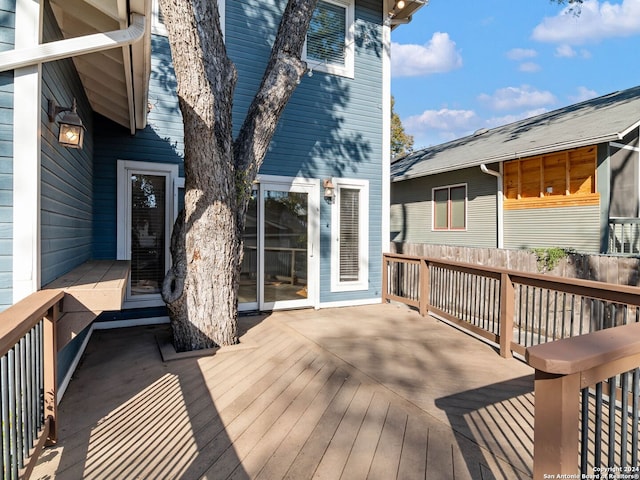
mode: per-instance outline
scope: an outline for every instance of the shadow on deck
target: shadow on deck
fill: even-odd
[[[393,304],[335,309],[276,312],[268,316],[243,317],[241,346],[208,356],[163,362],[155,338],[167,333],[165,326],[96,331],[60,407],[60,439],[58,445],[44,452],[32,478],[169,478],[252,479],[361,478],[400,479],[423,478],[511,479],[531,477],[533,440],[533,370],[518,360],[501,358],[492,347],[434,319]]]

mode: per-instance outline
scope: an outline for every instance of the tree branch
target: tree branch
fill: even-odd
[[[280,23],[279,28],[260,87],[250,106],[239,134],[234,143],[235,170],[242,175],[237,178],[240,208],[239,214],[243,218],[251,189],[251,185],[265,156],[270,142],[275,132],[280,116],[306,69],[306,63],[301,60],[302,52],[311,18],[318,0],[289,0]]]

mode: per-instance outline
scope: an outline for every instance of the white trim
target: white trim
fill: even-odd
[[[431,218],[432,222],[431,229],[434,232],[464,232],[468,230],[468,187],[467,183],[459,183],[457,184],[444,185],[437,187],[432,187],[431,196]],[[452,188],[456,188],[459,187],[465,187],[465,224],[464,228],[451,228],[451,222],[449,204],[451,201],[451,197],[450,192]],[[447,228],[435,228],[435,191],[447,189],[449,190],[447,213]]]
[[[381,221],[381,229],[382,241],[381,245],[383,253],[390,251],[391,236],[390,229],[390,189],[391,177],[390,173],[391,155],[391,76],[390,49],[390,34],[391,30],[389,26],[383,24],[382,29],[382,113],[382,171],[381,212],[382,216]],[[388,14],[384,10],[383,15]],[[382,2],[384,7],[386,2]]]
[[[640,152],[640,147],[636,147],[629,145],[619,143],[615,142],[609,142],[610,146],[621,149],[634,151],[635,152]]]
[[[13,199],[12,277],[13,303],[40,289],[41,277],[40,181],[41,145],[41,65],[37,64],[15,69],[14,73],[13,116]],[[32,0],[18,0],[16,4],[15,22],[21,27],[15,30],[15,49],[27,49],[39,44],[42,18],[40,3]]]
[[[171,164],[123,160],[117,160],[117,224],[116,228],[117,240],[116,260],[131,260],[130,217],[130,178],[131,172],[145,173],[151,175],[165,176],[166,180],[165,229],[165,264],[167,268],[171,263],[169,247],[172,227],[175,219],[174,214],[175,210],[173,204],[175,179],[179,178],[179,168],[177,164]],[[123,308],[133,308],[165,305],[160,294],[138,295],[132,298],[130,278],[127,285],[127,292]]]
[[[160,9],[159,4],[159,0],[153,0],[152,9],[152,33],[158,35],[164,36],[168,36],[168,33],[165,24],[159,21],[159,15]],[[220,20],[220,25],[223,37],[224,39],[226,30],[225,26],[226,10],[226,0],[218,0],[218,8]]]
[[[258,270],[257,274],[258,282],[258,302],[260,310],[272,310],[301,307],[316,307],[319,303],[320,255],[320,180],[306,177],[290,177],[267,175],[258,175],[256,180],[259,184],[258,193],[259,197],[258,206]],[[307,255],[308,261],[307,298],[302,300],[277,301],[268,303],[264,302],[264,256],[261,252],[264,238],[264,216],[263,193],[270,188],[274,189],[278,188],[284,191],[305,191],[308,195],[308,226]]]
[[[93,34],[27,47],[23,47],[0,53],[0,71],[5,71],[46,62],[53,61],[80,55],[97,52],[113,48],[132,44],[142,39],[145,32],[145,15],[132,13],[132,24],[126,29],[109,32]],[[16,13],[16,24],[18,24],[17,11]],[[18,31],[24,27],[21,23]]]
[[[345,178],[331,178],[334,186],[334,198],[331,209],[331,292],[337,292],[364,290],[368,290],[369,284],[369,182],[364,180]],[[340,281],[340,254],[339,250],[340,232],[340,192],[341,188],[350,189],[356,189],[360,191],[359,206],[359,245],[358,249],[359,255],[359,269],[357,281]]]
[[[363,299],[351,300],[328,302],[324,302],[319,305],[318,309],[331,308],[337,308],[355,306],[360,306],[376,304],[381,304],[382,302],[381,298],[372,298],[370,299]]]
[[[302,60],[307,62],[307,67],[310,72],[315,71],[341,76],[349,78],[354,78],[355,52],[355,0],[321,0],[327,3],[331,3],[345,8],[345,51],[344,65],[324,63],[311,59],[307,59],[307,44],[306,39],[303,47]]]

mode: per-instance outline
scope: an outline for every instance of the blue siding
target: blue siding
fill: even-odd
[[[183,125],[176,94],[176,83],[167,37],[152,35],[152,71],[149,88],[149,102],[151,109],[148,115],[148,126],[133,137],[128,130],[99,115],[95,115],[96,141],[96,154],[94,160],[94,206],[93,257],[99,259],[116,259],[117,201],[117,160],[129,160],[179,164],[182,172],[183,144]]]
[[[0,72],[0,310],[12,305],[12,271],[13,201],[13,82],[13,72]],[[10,50],[14,47],[15,27],[15,0],[0,0],[0,51]]]
[[[77,266],[91,257],[92,225],[92,186],[93,130],[91,109],[72,61],[67,59],[43,65],[42,95],[41,190],[41,269],[42,285],[46,284]],[[87,129],[82,150],[61,147],[57,141],[58,123],[49,123],[47,115],[47,99],[54,99],[58,105],[70,106],[75,98],[78,104],[78,113]],[[62,38],[50,8],[46,6],[45,10],[43,36],[45,42]]]
[[[345,177],[369,180],[370,196],[369,265],[370,287],[368,291],[330,293],[330,205],[321,199],[321,302],[343,301],[366,298],[379,298],[381,281],[382,143],[382,7],[378,0],[363,0],[356,3],[355,79],[349,79],[319,72],[304,77],[286,108],[261,170],[262,174],[316,178]],[[99,116],[95,120],[96,128],[94,170],[94,258],[116,258],[116,163],[118,159],[176,163],[181,164],[183,152],[183,128],[175,91],[176,86],[167,39],[153,34],[149,126],[132,137],[122,128]],[[226,42],[229,55],[236,65],[239,78],[234,99],[234,127],[237,132],[261,80],[285,3],[281,0],[238,0],[226,3]]]
[[[379,297],[381,285],[382,151],[382,49],[381,4],[376,1],[357,1],[355,11],[355,74],[353,79],[317,72],[303,78],[285,110],[260,173],[265,174],[316,178],[343,177],[369,180],[369,286],[369,291],[330,292],[330,262],[331,212],[330,205],[321,199],[321,233],[320,302],[330,302]],[[229,56],[236,64],[239,79],[234,100],[234,126],[238,128],[260,83],[280,17],[284,2],[277,2],[276,6],[260,1],[244,0],[226,3],[226,39]],[[245,35],[250,30],[254,35]]]

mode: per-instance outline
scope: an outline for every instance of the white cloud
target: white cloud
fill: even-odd
[[[599,94],[595,91],[583,86],[579,86],[577,90],[576,94],[568,97],[571,102],[576,103],[588,100],[597,97]]]
[[[555,56],[563,58],[572,58],[578,56],[584,59],[591,58],[591,53],[585,49],[581,49],[577,52],[574,48],[567,44],[562,44],[557,47],[555,51]]]
[[[537,51],[533,49],[514,48],[510,50],[506,53],[507,58],[514,60],[520,60],[537,57]]]
[[[635,35],[640,35],[640,0],[624,0],[618,4],[605,1],[601,3],[596,0],[586,0],[582,5],[579,16],[567,12],[568,7],[554,17],[547,17],[533,29],[532,39],[543,42],[558,43],[576,45],[593,42],[612,37],[625,37]]]
[[[551,92],[535,90],[531,86],[525,85],[518,87],[507,87],[497,90],[492,95],[484,94],[479,95],[478,100],[486,104],[491,108],[497,110],[505,110],[536,107],[534,108],[538,108],[546,105],[550,105],[556,102],[556,98]]]
[[[577,54],[576,52],[570,45],[566,44],[562,44],[557,47],[555,51],[555,56],[565,58],[571,58],[576,56]]]
[[[525,62],[519,65],[519,71],[530,73],[536,72],[540,70],[541,70],[541,66],[538,64],[534,62]]]
[[[456,49],[456,43],[450,39],[448,33],[436,32],[429,41],[424,45],[406,44],[392,43],[391,48],[392,52],[391,57],[391,68],[392,76],[397,77],[423,76],[438,73],[443,73],[462,67],[462,58],[460,54]]]
[[[443,108],[439,110],[427,110],[419,115],[410,116],[402,120],[402,123],[408,133],[414,136],[416,141],[416,146],[439,143],[461,137],[467,135],[483,126],[483,122],[473,110],[458,110]]]

